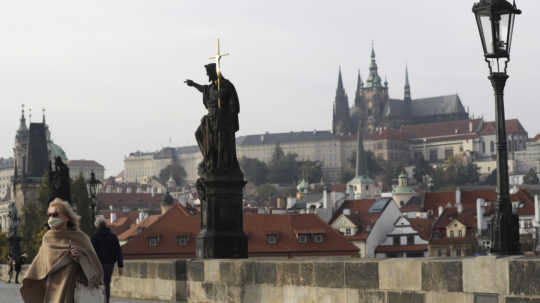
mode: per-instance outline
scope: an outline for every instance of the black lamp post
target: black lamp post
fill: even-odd
[[[95,174],[92,170],[91,175],[91,177],[87,184],[89,194],[91,199],[92,219],[93,220],[95,220],[96,214],[96,209],[97,203],[96,199],[97,195],[97,190],[98,184],[101,184],[101,182],[95,178]]]
[[[491,253],[499,255],[512,255],[520,253],[519,234],[519,219],[512,211],[512,206],[509,193],[508,159],[506,129],[505,124],[504,101],[503,97],[505,84],[508,78],[507,71],[507,66],[510,59],[510,53],[515,17],[522,12],[516,8],[515,2],[512,4],[505,0],[481,0],[473,5],[473,13],[475,14],[486,62],[488,63],[490,74],[489,78],[495,91],[495,103],[497,138],[497,194],[496,213],[491,223]]]

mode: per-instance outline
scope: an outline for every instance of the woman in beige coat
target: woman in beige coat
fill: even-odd
[[[40,249],[26,273],[21,289],[21,294],[25,303],[73,303],[76,284],[81,283],[90,287],[96,287],[103,284],[103,272],[101,264],[87,235],[79,230],[79,217],[67,202],[57,198],[48,207],[48,223],[51,228],[43,237]]]

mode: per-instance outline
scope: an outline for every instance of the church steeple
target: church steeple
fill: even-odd
[[[339,68],[338,78],[338,82],[336,90],[336,97],[346,95],[344,88],[342,79],[341,66]]]
[[[369,66],[370,73],[369,71],[369,76],[366,82],[366,87],[381,87],[381,79],[379,75],[378,74],[378,69],[376,61],[376,57],[373,43],[372,41],[371,59],[370,68]]]
[[[410,103],[411,101],[411,94],[409,80],[408,70],[408,66],[406,66],[405,77],[404,95],[404,100],[406,103]]]
[[[349,126],[350,122],[349,106],[348,97],[345,91],[343,83],[341,71],[341,67],[340,66],[338,76],[338,82],[336,90],[336,96],[334,101],[333,114],[333,123],[332,128],[334,134],[344,134],[350,132]]]
[[[354,105],[355,106],[357,107],[361,105],[361,90],[363,89],[364,85],[364,84],[361,77],[360,71],[358,71],[357,79],[357,83],[355,96]]]
[[[23,103],[21,106],[21,115],[20,120],[19,131],[22,131],[27,130],[25,114],[25,110],[24,109],[25,105]]]
[[[355,177],[366,176],[367,176],[367,165],[363,144],[363,136],[362,127],[361,123],[358,123],[357,138],[356,162],[355,173]]]

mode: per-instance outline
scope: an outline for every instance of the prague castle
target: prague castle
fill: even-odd
[[[355,133],[360,122],[363,129],[372,131],[378,128],[388,128],[399,129],[401,125],[438,122],[468,119],[468,114],[457,95],[452,95],[419,99],[412,99],[408,71],[406,67],[403,99],[394,99],[389,97],[388,81],[382,81],[379,75],[374,48],[372,48],[369,75],[364,84],[359,72],[353,106],[349,108],[349,101],[343,85],[341,70],[339,72],[336,93],[333,110],[333,122],[332,129],[334,134],[343,135]]]
[[[363,146],[366,151],[372,152],[377,159],[397,162],[401,165],[411,164],[416,157],[422,157],[426,160],[433,163],[441,162],[453,156],[462,155],[478,163],[482,174],[491,172],[495,167],[495,131],[494,122],[481,119],[471,119],[458,96],[454,95],[415,99],[412,96],[407,67],[405,71],[403,99],[394,99],[389,96],[388,81],[383,81],[379,75],[375,52],[372,47],[369,74],[365,82],[358,76],[354,102],[351,107],[343,85],[341,70],[339,71],[336,95],[333,104],[332,130],[312,131],[295,131],[280,133],[265,133],[237,137],[237,154],[239,158],[243,157],[254,158],[268,163],[278,142],[285,153],[296,153],[299,160],[321,161],[325,182],[334,183],[339,181],[345,170],[351,169],[356,149],[356,133],[359,128],[363,133]],[[177,148],[165,148],[160,151],[147,153],[135,152],[126,157],[124,161],[124,177],[126,182],[144,182],[154,176],[158,176],[161,169],[174,161],[178,161],[186,170],[186,181],[192,183],[197,179],[197,164],[202,160],[197,145]],[[507,120],[508,147],[512,158],[514,152],[526,150],[528,134],[517,119]],[[521,170],[517,165],[511,164],[517,170]]]

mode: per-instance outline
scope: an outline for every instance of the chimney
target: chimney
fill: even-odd
[[[536,227],[540,227],[540,197],[537,195],[535,195],[534,200],[534,209],[535,211],[534,222],[536,226]]]
[[[332,204],[332,208],[334,208],[335,210],[337,201],[336,196],[336,192],[332,191],[330,194],[331,198],[330,200]]]
[[[351,215],[351,210],[347,208],[345,209],[343,209],[343,215]]]
[[[471,120],[469,120],[469,132],[472,133],[473,131],[473,121]]]
[[[326,209],[328,208],[328,193],[326,189],[324,189],[323,192],[323,208]]]
[[[110,223],[112,224],[116,222],[117,217],[116,212],[112,211],[111,210],[110,217]]]
[[[483,205],[485,202],[483,199],[479,198],[478,198],[476,203],[477,213],[477,232],[480,234],[482,230],[483,222],[483,216],[484,214]]]
[[[461,202],[461,191],[460,187],[457,187],[456,190],[456,195],[455,199],[456,207],[460,208],[459,207],[459,205],[463,204]]]
[[[438,215],[439,217],[442,216],[443,210],[444,212],[444,207],[443,206],[439,206],[438,209]]]

